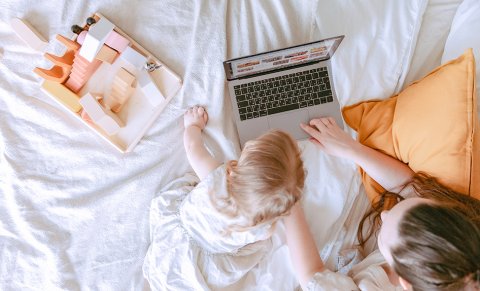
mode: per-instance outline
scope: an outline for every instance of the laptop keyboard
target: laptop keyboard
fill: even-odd
[[[234,90],[236,97],[241,120],[245,120],[274,114],[287,111],[326,103],[333,102],[332,93],[328,76],[328,69],[325,67],[310,70],[267,79],[234,86]]]

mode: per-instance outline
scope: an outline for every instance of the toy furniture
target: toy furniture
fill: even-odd
[[[20,38],[28,45],[32,48],[38,51],[44,51],[48,45],[48,41],[29,23],[26,20],[18,18],[13,18],[10,23],[12,28],[18,36]]]
[[[144,94],[147,98],[151,105],[155,107],[162,103],[165,99],[165,98],[156,84],[149,72],[143,70],[139,73],[138,80],[138,84]]]
[[[115,59],[118,55],[118,52],[115,50],[104,44],[98,53],[95,58],[98,60],[112,64]]]
[[[63,85],[57,82],[49,80],[45,80],[42,85],[42,89],[43,89],[52,96],[58,101],[67,107],[67,108],[76,113],[80,111],[82,107],[79,102],[79,97]]]
[[[135,88],[134,87],[135,77],[123,68],[120,68],[113,80],[111,89],[109,97],[105,103],[112,111],[117,113],[121,111],[122,107],[131,95]]]
[[[105,18],[99,18],[101,19],[91,26],[86,35],[81,48],[79,54],[88,61],[92,62],[97,54],[101,49],[110,33],[112,32],[115,26],[109,21]]]
[[[105,45],[107,45],[115,50],[119,52],[123,52],[128,46],[130,42],[129,41],[128,39],[122,36],[118,33],[114,31],[112,31],[108,36],[106,40],[105,41]],[[87,34],[86,30],[80,32],[76,40],[79,44],[83,44],[84,41]]]
[[[102,62],[96,58],[91,62],[84,58],[77,52],[75,55],[74,64],[73,62],[72,72],[70,76],[65,85],[75,93],[79,92],[80,90],[85,84]]]
[[[97,100],[96,98],[89,93],[86,93],[79,101],[83,108],[83,112],[87,114],[90,120],[100,127],[109,135],[113,135],[117,133],[124,124],[117,116],[108,109],[104,108]]]
[[[60,35],[56,35],[56,39],[64,45],[67,49],[65,53],[61,57],[48,53],[44,54],[45,58],[51,61],[54,65],[51,69],[35,68],[34,72],[41,77],[47,80],[62,83],[67,79],[71,71],[71,68],[74,61],[75,54],[81,46],[79,44],[64,37]]]
[[[132,150],[165,107],[178,91],[182,84],[181,79],[158,59],[132,39],[102,15],[95,13],[87,24],[82,27],[74,26],[78,36],[72,39],[59,35],[55,38],[67,49],[60,57],[46,52],[45,57],[55,65],[50,69],[35,68],[34,72],[44,79],[42,86],[43,90],[71,113],[78,120],[86,125],[121,152],[128,152]],[[141,83],[136,83],[141,76]],[[102,101],[100,95],[106,96]]]
[[[145,66],[147,58],[136,50],[131,47],[127,47],[122,53],[120,57],[125,62],[124,65],[128,71],[133,72],[131,73],[136,73],[138,72]]]

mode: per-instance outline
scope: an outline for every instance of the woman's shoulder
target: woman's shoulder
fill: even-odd
[[[376,250],[359,263],[353,267],[347,275],[327,270],[316,273],[309,282],[307,286],[307,290],[315,291],[332,290],[345,290],[380,291],[389,290],[393,291],[402,290],[401,286],[395,286],[390,283],[388,276],[382,266],[382,265],[386,263],[382,255]]]
[[[339,273],[333,272],[327,269],[323,271],[315,273],[306,286],[306,290],[311,291],[333,291],[356,290],[360,290],[353,280],[353,279],[345,275]]]

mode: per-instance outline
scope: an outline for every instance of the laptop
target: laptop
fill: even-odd
[[[296,139],[304,139],[309,137],[300,127],[300,123],[307,123],[314,118],[329,116],[334,118],[339,126],[343,128],[343,120],[333,84],[331,58],[343,39],[344,35],[300,45],[234,59],[228,60],[223,63],[226,75],[230,97],[240,142],[242,147],[247,141],[255,138],[272,129],[280,129],[289,133]]]

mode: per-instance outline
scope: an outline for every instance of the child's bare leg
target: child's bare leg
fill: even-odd
[[[203,107],[195,106],[188,109],[184,116],[184,125],[185,129],[184,134],[184,144],[188,159],[192,167],[201,180],[205,178],[208,174],[221,164],[212,157],[205,147],[202,136],[202,132],[205,127],[208,120],[208,115]]]

